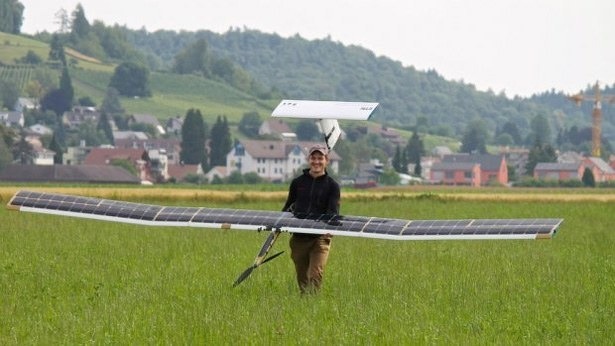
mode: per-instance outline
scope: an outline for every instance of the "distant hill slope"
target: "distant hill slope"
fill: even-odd
[[[350,100],[374,100],[382,104],[373,117],[374,121],[395,127],[409,129],[422,119],[426,120],[433,133],[460,137],[468,123],[475,118],[482,119],[492,134],[507,121],[515,122],[524,137],[529,131],[530,120],[539,113],[549,117],[554,135],[563,126],[591,127],[591,105],[587,102],[579,109],[561,93],[549,91],[528,99],[519,98],[511,99],[489,92],[478,92],[472,85],[446,80],[433,71],[419,71],[385,57],[377,57],[369,50],[354,46],[346,46],[328,39],[309,41],[297,36],[286,39],[274,34],[266,34],[256,31],[230,31],[224,34],[217,34],[209,31],[183,32],[160,31],[152,33],[125,29],[125,35],[134,46],[158,57],[169,66],[177,53],[200,37],[205,38],[215,53],[230,58],[248,71],[263,84],[280,90],[290,98]],[[213,122],[218,115],[226,115],[235,125],[246,111],[256,111],[265,116],[269,114],[279,100],[264,101],[219,82],[191,75],[179,75],[162,72],[151,72],[153,97],[142,99],[121,98],[122,105],[130,112],[150,113],[162,119],[185,114],[188,108],[199,108],[209,123]],[[67,54],[74,65],[71,74],[77,97],[89,96],[100,105],[115,65],[103,63],[67,47]],[[15,61],[31,50],[46,60],[49,50],[48,44],[23,36],[0,33],[0,79],[7,64],[14,68]],[[615,142],[615,105],[604,105],[603,110],[603,135]],[[614,94],[615,86],[607,87],[602,92]],[[29,78],[28,66],[20,78]]]
[[[446,80],[435,71],[419,71],[411,66],[405,67],[400,63],[386,57],[378,57],[367,49],[355,46],[347,46],[327,39],[309,41],[298,36],[287,38],[252,30],[231,30],[221,35],[210,31],[186,32],[159,31],[152,33],[127,30],[127,38],[140,49],[158,56],[164,61],[172,61],[173,56],[187,45],[202,37],[206,39],[213,51],[238,63],[262,83],[276,88],[291,98],[379,101],[382,105],[373,120],[398,127],[412,127],[421,116],[427,119],[431,128],[444,127],[458,137],[472,119],[481,118],[491,132],[508,121],[514,122],[524,135],[528,133],[531,119],[541,113],[550,119],[554,134],[563,125],[579,124],[590,126],[591,116],[573,107],[563,106],[567,101],[564,94],[554,95],[562,101],[561,108],[543,97],[510,99],[492,92],[478,92],[472,84]],[[604,129],[605,134],[615,139],[615,112],[606,109]]]
[[[155,115],[160,119],[165,119],[179,115],[184,116],[189,108],[199,108],[208,123],[212,124],[218,115],[226,115],[231,123],[238,123],[244,113],[250,111],[257,111],[263,116],[267,116],[276,105],[275,101],[268,102],[260,100],[253,96],[240,91],[224,83],[192,75],[182,75],[160,72],[151,72],[150,79],[153,97],[140,99],[126,98],[121,99],[122,106],[130,113],[147,113]],[[96,59],[82,54],[66,46],[65,51],[71,62],[70,74],[76,98],[87,96],[91,98],[100,105],[116,65],[103,63]],[[24,57],[30,49],[45,60],[49,53],[49,44],[23,36],[4,33],[0,33],[0,79],[3,75],[2,70],[12,71],[19,70],[21,74],[20,78],[30,79],[32,66],[16,65],[15,60]],[[28,81],[19,81],[22,87]],[[59,78],[59,71],[50,69],[57,72]]]
[[[49,46],[45,43],[24,36],[16,35],[0,32],[0,63],[5,64],[14,64],[15,60],[25,56],[28,50],[31,50],[41,57],[46,58],[49,52]]]
[[[231,87],[223,83],[192,75],[181,75],[169,73],[153,72],[150,75],[150,83],[153,96],[146,98],[121,98],[122,105],[128,113],[148,113],[154,115],[160,119],[166,119],[176,116],[184,116],[189,108],[199,108],[208,124],[212,124],[219,115],[227,116],[230,123],[237,124],[245,112],[256,111],[263,117],[269,114],[276,105],[265,102]],[[91,96],[99,105],[103,98],[112,73],[88,70],[77,69],[71,72],[73,83],[77,93]]]

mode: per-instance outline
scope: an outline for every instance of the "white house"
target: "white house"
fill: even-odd
[[[36,146],[38,147],[34,147],[34,151],[33,162],[31,162],[35,165],[54,165],[54,157],[56,153],[55,152],[45,148],[41,146],[40,147]]]
[[[14,107],[14,111],[22,112],[26,110],[37,109],[39,108],[38,102],[33,98],[27,98],[19,97]]]
[[[20,128],[24,127],[25,120],[24,116],[22,112],[14,111],[0,111],[0,123],[7,127]]]
[[[228,174],[238,170],[243,174],[254,172],[258,174],[262,178],[271,181],[286,181],[294,177],[300,173],[302,169],[307,167],[307,156],[309,148],[319,142],[298,142],[263,140],[240,140],[227,155],[227,163],[226,170]],[[339,165],[340,158],[335,151],[331,151],[329,156],[330,162],[327,170],[333,173],[337,173]]]
[[[41,135],[51,135],[53,134],[53,130],[49,127],[41,124],[34,124],[29,127],[29,130],[36,134]]]

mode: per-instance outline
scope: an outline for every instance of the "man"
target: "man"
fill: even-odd
[[[309,168],[303,170],[303,174],[295,178],[290,184],[288,198],[282,210],[296,213],[327,214],[339,214],[340,192],[339,184],[327,174],[326,168],[329,161],[329,152],[325,145],[317,145],[310,148],[308,154],[308,160]],[[314,293],[320,289],[331,243],[332,236],[328,234],[323,235],[294,233],[290,240],[291,256],[295,265],[297,280],[301,293]]]

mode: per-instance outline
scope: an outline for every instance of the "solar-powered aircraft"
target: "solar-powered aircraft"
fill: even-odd
[[[214,229],[233,229],[270,232],[252,265],[235,280],[233,286],[240,284],[259,266],[279,256],[282,252],[267,256],[281,232],[320,234],[394,240],[438,240],[523,239],[550,239],[555,234],[563,220],[555,218],[521,219],[469,219],[447,220],[409,220],[363,216],[355,216],[311,214],[271,211],[193,207],[163,206],[53,193],[29,191],[17,191],[8,203],[8,208],[21,211],[153,226],[200,227]],[[355,119],[366,120],[378,105],[373,103],[311,101],[283,100],[271,115],[318,119],[321,123],[327,146],[332,149],[341,132],[336,119]]]

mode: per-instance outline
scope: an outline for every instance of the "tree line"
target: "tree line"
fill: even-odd
[[[0,0],[0,31],[13,34],[20,34],[23,18],[24,6],[19,1],[15,0]]]

